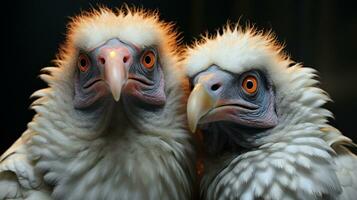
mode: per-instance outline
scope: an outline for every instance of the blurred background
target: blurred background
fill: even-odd
[[[34,112],[28,108],[31,103],[29,96],[35,91],[46,86],[38,77],[40,69],[46,66],[50,66],[59,46],[63,42],[70,17],[99,4],[114,7],[120,6],[125,2],[130,5],[141,6],[151,9],[158,9],[161,14],[161,18],[167,21],[174,21],[182,34],[184,43],[189,43],[201,33],[206,31],[213,32],[228,21],[235,22],[240,19],[241,24],[254,23],[258,28],[271,29],[277,34],[279,41],[286,43],[286,50],[294,60],[319,70],[321,87],[328,92],[334,101],[325,105],[335,114],[335,118],[329,121],[357,143],[357,125],[354,124],[357,118],[357,66],[356,61],[357,55],[357,15],[353,1],[312,1],[308,0],[290,1],[285,0],[277,1],[248,1],[238,0],[234,1],[174,0],[121,1],[117,0],[103,1],[71,0],[51,1],[46,0],[22,1],[17,0],[2,6],[3,33],[2,42],[6,42],[5,54],[2,60],[1,74],[2,72],[1,97],[2,103],[0,132],[1,136],[0,149],[0,155],[17,139],[26,128],[28,122],[32,119]]]

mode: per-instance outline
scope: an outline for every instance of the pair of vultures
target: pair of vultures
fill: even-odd
[[[327,122],[333,114],[321,106],[330,100],[325,91],[317,87],[316,71],[293,61],[286,54],[271,32],[258,31],[254,28],[227,25],[216,34],[204,36],[188,46],[180,45],[173,24],[161,21],[156,12],[133,8],[123,8],[115,11],[103,8],[76,16],[69,25],[66,40],[60,49],[53,66],[44,68],[40,77],[48,84],[48,88],[38,90],[32,95],[35,99],[31,106],[36,113],[23,135],[0,157],[0,199],[122,199],[126,200],[145,199],[247,199],[357,199],[357,157],[349,150],[357,146]],[[202,168],[195,170],[198,162]]]

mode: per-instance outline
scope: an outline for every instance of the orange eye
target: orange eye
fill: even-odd
[[[81,72],[85,72],[88,71],[90,62],[89,63],[89,59],[86,55],[82,54],[79,56],[78,63],[78,67]]]
[[[242,86],[246,93],[247,92],[249,94],[253,94],[257,91],[258,83],[256,77],[252,76],[247,76],[243,81]]]
[[[148,51],[142,56],[141,61],[142,65],[143,64],[145,68],[150,69],[154,66],[155,62],[155,56],[154,52],[150,51]]]

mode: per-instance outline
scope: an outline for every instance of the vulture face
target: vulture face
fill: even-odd
[[[226,130],[225,134],[228,134],[230,138],[242,146],[247,148],[250,147],[250,141],[254,141],[258,137],[263,130],[274,127],[277,123],[277,115],[275,111],[275,98],[272,85],[264,73],[258,70],[250,70],[237,74],[223,70],[219,66],[213,65],[193,76],[191,81],[194,88],[188,101],[188,115],[190,128],[194,132],[198,124],[204,132],[209,132],[209,134],[220,134],[214,133],[216,129],[222,135],[222,130]],[[232,133],[240,133],[238,134],[230,134]]]
[[[269,35],[260,35],[251,30],[244,32],[240,30],[233,30],[227,29],[223,35],[217,35],[216,38],[205,38],[201,41],[197,42],[193,47],[188,49],[185,63],[192,88],[187,107],[188,121],[191,131],[194,132],[198,127],[202,132],[206,150],[212,153],[216,153],[228,150],[242,150],[246,151],[263,144],[262,140],[268,138],[271,129],[276,127],[280,122],[277,105],[281,105],[279,101],[281,98],[281,89],[285,80],[281,80],[285,77],[284,70],[280,70],[281,66],[286,66],[290,61],[279,54],[281,47],[273,42],[273,37]]]
[[[224,121],[231,122],[243,128],[246,127],[255,129],[266,128],[270,128],[276,125],[277,121],[277,118],[274,107],[274,95],[272,86],[268,81],[264,74],[256,70],[245,72],[241,74],[236,74],[225,71],[216,66],[211,66],[206,70],[195,75],[192,82],[194,89],[190,97],[189,105],[190,126],[193,132],[197,123],[204,124],[215,122]]]
[[[121,95],[125,99],[134,101],[142,106],[149,105],[161,106],[165,103],[164,82],[162,69],[158,61],[158,54],[156,49],[152,47],[140,48],[132,44],[123,42],[116,38],[109,40],[103,44],[89,51],[81,51],[78,58],[77,67],[77,74],[75,80],[75,92],[74,103],[76,108],[81,109],[86,109],[108,96],[112,96],[115,101],[119,101]]]

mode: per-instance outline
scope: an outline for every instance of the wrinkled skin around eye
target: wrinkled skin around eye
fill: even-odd
[[[154,49],[147,49],[150,51],[154,52],[155,56],[155,61],[154,65],[150,68],[145,67],[142,59],[142,55],[138,55],[135,60],[129,71],[129,78],[124,91],[126,95],[124,98],[128,99],[128,101],[134,101],[138,103],[142,106],[154,107],[159,106],[164,106],[166,99],[164,88],[164,76],[162,68],[159,61],[158,55]]]
[[[213,66],[195,76],[192,80],[193,85],[201,84],[209,94],[210,98],[214,99],[215,105],[213,109],[200,119],[200,127],[203,132],[205,146],[209,152],[216,153],[228,149],[232,150],[236,148],[250,148],[256,146],[256,139],[264,136],[265,130],[274,127],[278,122],[277,115],[275,111],[275,97],[272,85],[264,73],[256,70],[250,71],[240,74],[234,74],[220,69],[219,67]],[[254,77],[257,82],[257,87],[255,92],[251,93],[247,92],[243,85],[244,82],[247,77]]]
[[[97,65],[96,61],[93,57],[93,53],[86,53],[82,52],[79,59],[84,56],[86,57],[87,61],[86,60],[88,66],[86,71],[81,70],[81,66],[78,66],[76,70],[75,84],[74,107],[78,109],[83,109],[88,107],[95,103],[102,97],[107,93],[105,83],[99,81],[102,77],[100,68]],[[80,65],[80,59],[76,65]]]

